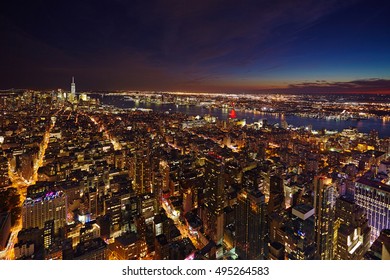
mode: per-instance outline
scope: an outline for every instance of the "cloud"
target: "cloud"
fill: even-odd
[[[390,93],[390,79],[368,78],[370,79],[362,79],[350,81],[342,82],[335,82],[320,80],[313,82],[307,82],[292,84],[290,84],[288,89],[296,92],[300,91],[316,93],[375,93]]]

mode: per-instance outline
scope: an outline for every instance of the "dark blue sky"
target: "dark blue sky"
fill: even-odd
[[[112,89],[131,89],[248,92],[301,92],[390,93],[390,1],[361,1],[355,0],[333,1],[307,0],[203,1],[127,1],[123,0],[91,1],[23,1],[13,0],[0,4],[0,88],[67,88],[73,74],[79,89],[107,90]]]

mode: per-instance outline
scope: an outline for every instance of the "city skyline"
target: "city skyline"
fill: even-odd
[[[390,50],[390,2],[382,0],[299,0],[232,0],[194,1],[172,0],[133,1],[113,0],[55,2],[44,0],[23,3],[17,0],[5,3],[0,10],[0,137],[0,260],[321,260],[390,260]],[[248,266],[241,266],[186,270],[187,275],[269,275],[270,266]],[[141,272],[128,266],[122,269],[122,275],[138,276]]]
[[[0,167],[0,259],[125,260],[182,260],[186,259],[293,260],[350,260],[389,259],[390,195],[390,162],[389,105],[382,96],[322,97],[295,95],[244,96],[137,92],[104,94],[76,92],[76,79],[72,78],[69,90],[4,92],[0,96]]]
[[[53,4],[49,2],[25,3],[22,10],[17,2],[7,3],[0,13],[0,34],[6,43],[1,46],[0,89],[19,88],[49,89],[68,88],[68,77],[74,76],[83,81],[81,90],[170,90],[174,91],[252,93],[369,93],[390,94],[389,20],[387,16],[390,6],[386,1],[302,1],[298,3],[283,1],[248,1],[200,2],[183,4],[179,1],[155,1],[151,3],[138,2],[126,3],[119,1],[85,3],[71,2]]]

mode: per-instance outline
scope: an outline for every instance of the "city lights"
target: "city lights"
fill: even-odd
[[[230,276],[293,277],[305,278],[308,271],[324,260],[338,262],[356,260],[370,264],[366,274],[381,271],[373,260],[390,260],[390,71],[389,3],[366,1],[276,1],[156,1],[98,1],[93,5],[80,1],[76,4],[46,4],[27,1],[22,6],[6,0],[0,11],[0,142],[0,260],[67,260],[80,261],[117,260],[118,265],[109,277],[103,272],[98,278],[113,279],[117,276],[153,276],[158,272],[176,273],[184,279],[199,276],[215,279]],[[128,261],[173,260],[185,266],[150,268]],[[354,276],[342,277],[330,268],[336,278],[355,278],[360,266],[346,264],[340,269]],[[299,260],[296,271],[281,266],[283,260]],[[311,278],[330,278],[322,269],[314,272]],[[202,268],[191,260],[216,260]],[[24,267],[10,277],[23,278]],[[94,265],[90,278],[105,265]],[[77,278],[89,269],[81,265]],[[71,270],[69,264],[58,273]],[[301,269],[301,263],[314,262]],[[288,268],[296,262],[283,262]],[[40,277],[42,271],[29,273]]]

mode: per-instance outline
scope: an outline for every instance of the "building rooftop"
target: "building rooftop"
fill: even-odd
[[[123,236],[118,237],[114,240],[119,243],[123,246],[128,246],[135,243],[137,240],[138,242],[138,238],[137,234],[133,233],[130,233]]]
[[[64,192],[60,191],[46,191],[40,195],[33,198],[29,197],[27,197],[23,204],[23,206],[26,206],[33,205],[36,203],[40,203],[45,201],[49,201],[54,199],[62,197],[65,195]]]
[[[343,236],[348,236],[352,234],[353,234],[354,230],[354,228],[350,226],[348,226],[345,224],[341,224],[339,229],[339,233],[345,235]]]
[[[373,150],[369,150],[363,153],[366,155],[375,156],[373,157],[377,158],[384,155],[386,153],[384,152]]]
[[[165,234],[161,234],[157,236],[156,235],[156,239],[158,243],[162,246],[167,245],[168,243],[167,238]]]
[[[284,248],[283,244],[282,244],[279,242],[272,242],[270,245],[271,247],[277,250],[280,250]]]
[[[379,181],[377,181],[365,178],[361,178],[356,181],[356,182],[373,188],[384,191],[390,193],[390,186]]]
[[[312,206],[304,204],[302,204],[295,206],[292,210],[292,214],[299,218],[303,220],[305,220],[313,215],[314,215],[314,209]]]
[[[74,256],[77,257],[79,257],[85,254],[87,254],[94,251],[99,250],[105,249],[107,246],[107,244],[100,238],[96,238],[94,239],[79,243],[76,248]]]

